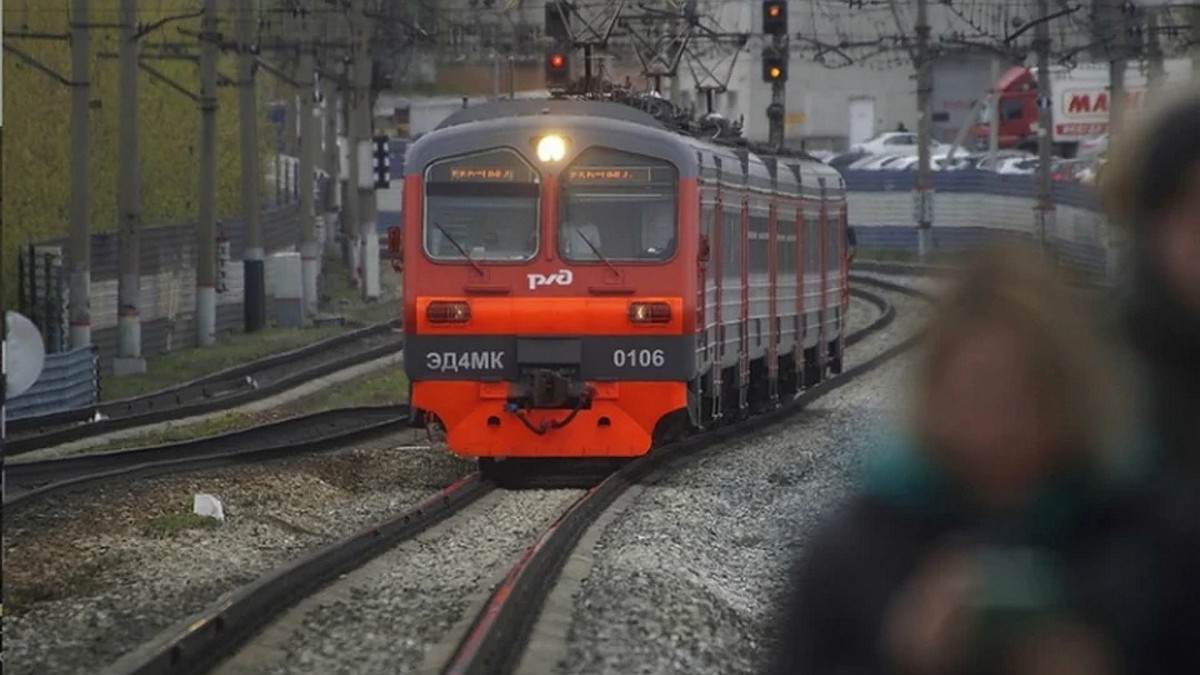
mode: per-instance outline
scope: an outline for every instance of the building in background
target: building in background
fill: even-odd
[[[841,150],[901,125],[915,132],[917,126],[916,79],[913,59],[908,50],[915,38],[915,0],[855,3],[842,0],[790,0],[789,5],[790,60],[786,102],[785,135],[788,144],[812,149]],[[948,4],[930,0],[929,7],[933,61],[933,126],[935,138],[948,142],[978,117],[977,103],[988,94],[993,59],[998,59],[1001,73],[1028,47],[1033,31],[1028,31],[1013,43],[1014,55],[1003,55],[997,47],[1009,32],[1030,20],[1019,15],[1026,5],[998,0],[973,0]],[[772,92],[761,80],[759,51],[761,44],[756,36],[740,56],[728,84],[728,90],[716,97],[716,111],[733,119],[744,117],[747,137],[765,141],[768,132],[767,110]],[[699,6],[715,17],[725,30],[756,34],[761,30],[761,3],[704,1]],[[1053,22],[1055,44],[1065,49],[1087,44],[1089,27],[1082,17],[1068,16]],[[695,101],[695,81],[685,69],[679,87],[684,101]]]

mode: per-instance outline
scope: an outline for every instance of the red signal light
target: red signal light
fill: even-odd
[[[781,13],[781,9],[779,5],[771,5],[768,9],[768,16],[771,18],[778,18]]]
[[[561,54],[553,54],[549,60],[549,65],[553,68],[558,69],[563,68],[566,64],[566,58]]]

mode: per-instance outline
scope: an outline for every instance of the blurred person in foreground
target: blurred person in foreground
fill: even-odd
[[[910,428],[868,458],[865,484],[813,538],[798,569],[781,637],[784,652],[775,673],[904,673],[1091,674],[1200,672],[1195,645],[1186,639],[1199,624],[1191,578],[1197,538],[1174,529],[1159,516],[1154,495],[1142,486],[1153,470],[1118,375],[1119,359],[1100,339],[1076,297],[1054,270],[1030,253],[1006,247],[977,254],[939,304],[925,337],[911,388]]]
[[[1161,441],[1166,461],[1166,481],[1187,484],[1194,491],[1200,478],[1200,89],[1192,88],[1167,97],[1156,107],[1150,109],[1115,136],[1111,156],[1101,181],[1110,219],[1129,233],[1130,275],[1124,318],[1127,337],[1145,367],[1150,421]]]

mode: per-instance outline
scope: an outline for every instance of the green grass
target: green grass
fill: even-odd
[[[264,357],[296,349],[353,330],[355,326],[378,323],[399,317],[399,278],[385,262],[381,270],[381,298],[368,304],[361,297],[360,291],[352,287],[339,255],[326,257],[320,282],[321,305],[320,310],[322,314],[343,316],[349,325],[299,329],[270,328],[254,334],[230,333],[218,335],[216,344],[205,348],[189,348],[165,354],[147,356],[147,373],[116,378],[111,372],[111,364],[106,364],[102,376],[101,399],[109,401],[146,394]]]
[[[407,400],[408,382],[402,365],[397,364],[363,377],[332,385],[319,392],[266,412],[228,412],[201,422],[180,426],[173,426],[89,448],[95,452],[167,444],[246,429],[276,421],[342,407],[396,404]]]
[[[9,579],[6,575],[4,586],[4,613],[14,615],[19,615],[29,611],[36,603],[51,602],[87,595],[98,590],[97,576],[104,568],[99,562],[82,563],[78,569],[62,574],[53,574],[49,577],[30,581]]]
[[[174,536],[188,530],[203,529],[215,529],[221,524],[217,519],[192,513],[178,513],[160,516],[147,523],[142,532],[143,536],[160,539]]]
[[[320,340],[330,338],[349,329],[343,327],[332,326],[297,330],[272,328],[253,334],[226,334],[218,336],[216,344],[205,348],[189,348],[165,354],[147,357],[147,373],[116,378],[107,370],[102,376],[102,399],[108,401],[149,393],[226,369],[245,362],[296,349]]]

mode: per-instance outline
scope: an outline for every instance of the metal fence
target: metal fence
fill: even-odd
[[[91,236],[91,293],[92,347],[67,351],[65,323],[68,299],[63,278],[69,260],[63,239],[28,246],[19,258],[21,309],[42,331],[49,355],[42,375],[29,392],[8,401],[10,419],[47,414],[94,405],[99,397],[99,365],[117,355],[118,238],[116,233],[98,233]],[[143,354],[163,353],[195,345],[196,223],[184,223],[142,229],[139,234],[140,313]],[[246,240],[243,219],[229,218],[218,222],[218,241],[226,241],[229,254],[218,274],[224,281],[218,294],[217,333],[238,331],[242,327],[244,286],[242,260]],[[296,249],[299,233],[299,212],[295,162],[284,162],[275,193],[268,199],[272,205],[262,214],[263,244],[268,253]],[[321,204],[330,184],[318,179],[316,201]]]
[[[1034,176],[1002,175],[984,171],[969,171],[934,173],[935,204],[932,229],[934,251],[957,252],[986,241],[1009,238],[1031,239],[1039,236],[1035,207],[1036,186]],[[856,233],[858,247],[865,249],[915,251],[919,245],[914,215],[915,172],[844,171],[848,196],[848,218]],[[1121,246],[1103,213],[1096,188],[1083,184],[1062,182],[1054,185],[1055,219],[1044,234],[1047,247],[1062,261],[1099,277],[1112,277],[1116,272]]]
[[[99,384],[99,356],[95,345],[68,351],[47,355],[42,372],[33,386],[20,395],[6,400],[6,417],[11,420],[90,407],[98,404]]]

